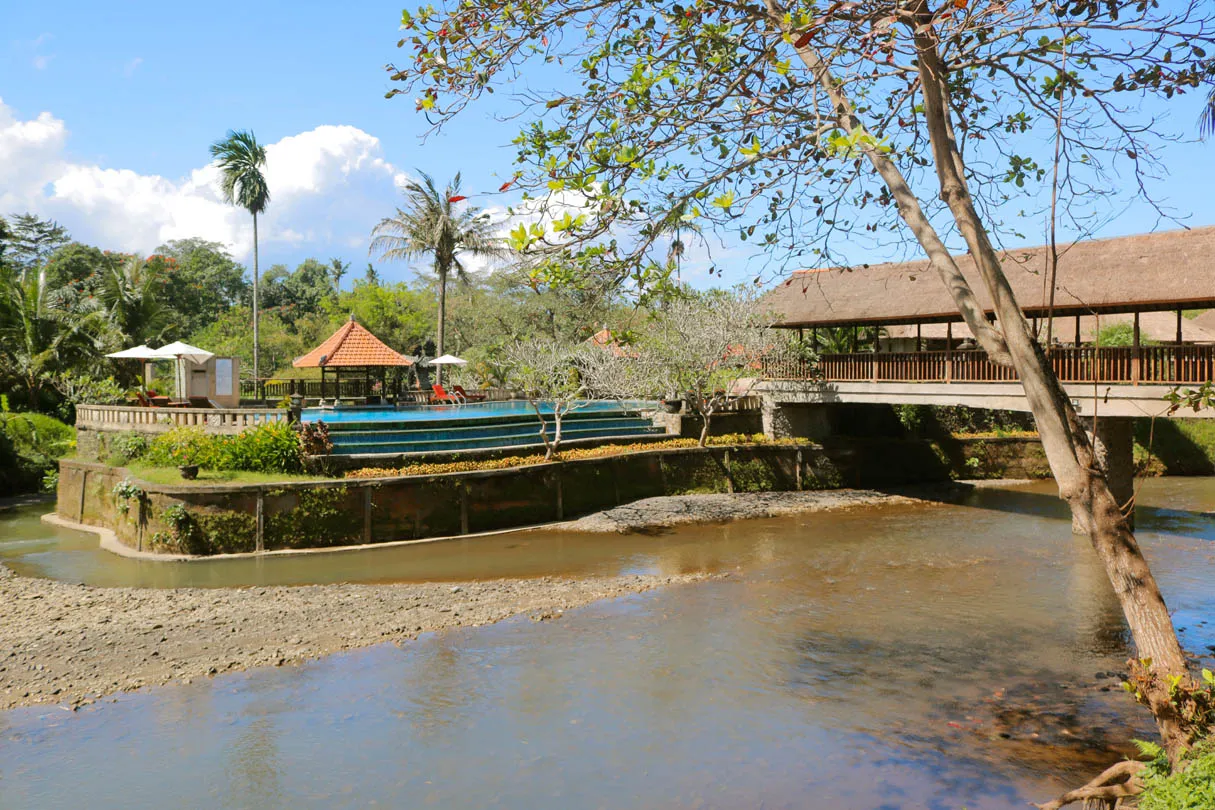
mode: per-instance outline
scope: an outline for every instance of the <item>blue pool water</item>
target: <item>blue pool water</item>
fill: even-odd
[[[545,440],[540,436],[541,421],[531,403],[524,401],[509,401],[458,405],[389,407],[355,407],[332,410],[306,409],[303,416],[305,422],[323,421],[329,428],[333,455],[396,455],[542,446]],[[663,434],[665,428],[657,427],[640,412],[647,404],[610,401],[584,401],[563,416],[562,440],[632,439]],[[540,409],[550,439],[555,429],[551,406],[542,405]]]
[[[535,411],[530,403],[525,401],[505,401],[505,402],[471,403],[460,405],[452,405],[385,407],[351,407],[335,409],[308,408],[303,411],[304,422],[323,421],[329,424],[341,422],[393,422],[438,421],[457,419],[507,417],[535,417]],[[589,401],[579,405],[573,413],[617,412],[652,404],[646,403],[622,403],[615,401]],[[542,413],[551,413],[551,406],[542,404],[540,408]]]

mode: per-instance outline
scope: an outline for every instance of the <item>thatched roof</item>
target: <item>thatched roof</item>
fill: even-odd
[[[1054,313],[1065,315],[1215,307],[1215,226],[1203,228],[1079,242],[1062,247],[1055,288]],[[960,321],[957,309],[940,276],[924,261],[796,271],[766,296],[765,303],[779,314],[781,326],[920,323]],[[1020,304],[1028,316],[1045,315],[1050,300],[1044,284],[1048,250],[1044,247],[1010,249],[1003,253],[1003,267]],[[992,306],[969,254],[956,259],[983,306],[990,312]]]
[[[295,359],[292,364],[296,368],[320,367],[325,368],[363,368],[409,366],[414,365],[412,360],[390,348],[364,327],[356,322],[353,317],[315,349],[303,356]]]

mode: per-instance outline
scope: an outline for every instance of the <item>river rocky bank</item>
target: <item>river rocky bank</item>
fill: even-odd
[[[5,632],[0,642],[0,710],[48,703],[73,708],[115,693],[262,666],[291,664],[339,651],[385,642],[405,642],[427,632],[488,624],[525,613],[538,621],[560,616],[563,611],[595,601],[708,578],[704,575],[596,577],[548,577],[450,584],[327,585],[217,589],[189,588],[166,589],[102,588],[20,576],[0,564],[0,604],[5,604]],[[651,498],[548,528],[584,532],[650,532],[682,524],[716,522],[917,501],[915,497],[862,490],[698,495]]]
[[[163,589],[99,588],[20,576],[0,565],[0,604],[5,605],[4,632],[0,645],[0,710],[42,703],[74,708],[111,694],[260,666],[291,664],[343,650],[385,642],[406,642],[425,632],[489,624],[523,613],[538,621],[559,617],[565,611],[594,601],[639,593],[658,587],[700,580],[701,576],[630,576],[581,579],[558,577],[451,584],[335,585],[225,589]]]
[[[713,523],[748,519],[767,518],[796,514],[887,504],[920,502],[918,498],[869,490],[841,489],[831,490],[666,496],[645,499],[586,516],[554,527],[568,531],[604,533],[647,532],[690,523]]]

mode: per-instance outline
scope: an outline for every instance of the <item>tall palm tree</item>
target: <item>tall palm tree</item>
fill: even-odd
[[[465,277],[465,268],[459,258],[460,254],[492,258],[500,256],[504,251],[503,243],[495,234],[489,215],[472,206],[457,208],[458,204],[467,198],[460,194],[461,178],[460,173],[440,192],[432,177],[420,171],[421,182],[411,180],[404,188],[405,203],[393,217],[383,219],[373,230],[370,251],[387,260],[408,260],[429,254],[433,255],[433,266],[438,277],[439,293],[437,336],[437,354],[445,354],[446,289],[449,274],[454,270],[460,279]],[[442,382],[442,367],[438,367],[438,380]]]
[[[259,330],[258,239],[257,216],[264,211],[270,200],[270,193],[262,170],[266,162],[265,148],[258,143],[252,131],[228,131],[226,138],[211,144],[210,153],[217,162],[221,171],[221,190],[227,202],[249,211],[253,219],[253,376],[256,381],[259,377]]]
[[[1203,137],[1208,137],[1215,136],[1215,87],[1209,92],[1205,106],[1200,117],[1200,132]]]

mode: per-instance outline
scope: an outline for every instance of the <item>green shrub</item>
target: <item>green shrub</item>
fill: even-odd
[[[143,459],[153,466],[170,467],[185,465],[198,465],[202,469],[292,473],[302,471],[302,460],[298,436],[291,426],[284,423],[273,423],[249,429],[235,435],[208,435],[199,427],[176,428],[157,437],[151,444]]]
[[[1208,740],[1195,746],[1186,756],[1185,768],[1171,773],[1167,757],[1162,749],[1156,744],[1136,741],[1144,755],[1153,758],[1143,776],[1145,789],[1138,802],[1139,810],[1207,810],[1215,807],[1215,740]]]
[[[46,484],[48,474],[56,469],[58,460],[75,449],[75,429],[45,414],[8,411],[0,402],[0,487],[9,492],[35,491]]]
[[[110,454],[109,463],[113,466],[121,466],[133,460],[141,458],[147,453],[150,445],[147,435],[131,431],[116,434],[110,438],[109,443]]]
[[[144,456],[144,460],[153,466],[170,467],[185,465],[196,465],[208,469],[220,469],[217,465],[220,458],[217,449],[216,437],[207,435],[201,427],[181,427],[169,431],[158,436],[153,440]]]
[[[294,473],[303,469],[299,436],[291,426],[283,421],[259,426],[233,436],[215,437],[219,440],[221,465],[216,469]]]

